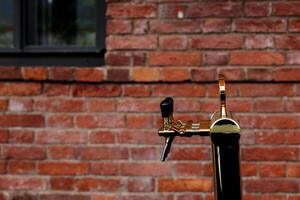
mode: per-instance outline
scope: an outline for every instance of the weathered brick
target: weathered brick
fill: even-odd
[[[240,3],[216,2],[208,2],[206,3],[189,4],[186,15],[188,17],[196,18],[203,17],[237,17],[241,16],[243,12],[242,9],[242,4]]]
[[[125,81],[129,81],[129,69],[108,69],[107,72],[107,80],[110,81],[115,81],[120,82]]]
[[[54,190],[73,190],[74,186],[74,180],[73,178],[57,177],[52,177],[50,180],[51,189]]]
[[[70,85],[61,84],[53,83],[46,84],[48,83],[44,84],[43,93],[46,96],[66,96],[70,94],[70,89],[71,89]]]
[[[47,127],[60,128],[69,128],[74,127],[73,117],[72,115],[62,114],[51,114],[53,115],[48,115],[46,119],[46,123]]]
[[[35,171],[35,163],[31,161],[18,161],[12,160],[7,163],[7,172],[11,174],[33,174]]]
[[[82,128],[120,128],[125,127],[125,118],[123,115],[117,114],[119,115],[113,114],[104,114],[100,115],[80,115],[75,118],[77,127]]]
[[[182,68],[168,67],[170,68],[163,68],[162,71],[162,79],[165,81],[175,81],[173,82],[184,81],[189,80],[189,71],[186,67]]]
[[[130,33],[132,31],[132,27],[131,22],[130,20],[108,20],[107,23],[107,33],[110,34],[123,34]]]
[[[8,109],[9,111],[18,112],[25,112],[32,111],[33,104],[33,100],[32,99],[16,98],[11,98],[9,101]]]
[[[87,110],[90,112],[113,112],[115,110],[116,102],[115,104],[115,99],[93,99],[89,100],[86,100],[87,106]]]
[[[288,177],[300,177],[300,167],[299,162],[297,165],[297,163],[295,164],[288,164],[287,167],[287,173]]]
[[[111,160],[128,159],[128,148],[123,147],[119,147],[115,146],[117,147],[82,147],[79,151],[79,157],[83,160]]]
[[[113,66],[126,66],[130,65],[130,55],[129,55],[122,53],[113,53],[110,52],[106,53],[106,55],[105,59],[106,65]]]
[[[109,17],[118,18],[151,18],[155,17],[157,13],[156,12],[157,9],[155,4],[141,4],[123,3],[113,3],[115,4],[110,4],[108,7],[107,14]]]
[[[42,144],[82,144],[87,142],[88,138],[88,137],[87,133],[79,131],[55,131],[47,130],[43,130],[41,131],[37,131],[36,134],[36,142]]]
[[[272,48],[273,46],[273,40],[272,36],[266,35],[249,35],[251,36],[247,36],[245,42],[245,47],[248,49],[261,49]]]
[[[263,81],[261,80],[268,81],[269,81],[273,79],[273,69],[269,68],[265,68],[261,67],[263,68],[248,68],[247,70],[247,74],[248,80],[254,80],[259,81],[257,80]]]
[[[170,50],[179,49],[186,49],[187,45],[187,37],[185,36],[171,36],[167,35],[169,36],[160,36],[159,39],[159,45],[160,49],[172,49]]]
[[[138,147],[136,148],[131,148],[131,156],[133,160],[157,160],[157,149],[152,147]]]
[[[145,85],[144,85],[138,84],[140,85],[125,85],[123,88],[123,94],[124,96],[139,97],[145,97],[150,95],[150,91],[149,86]]]
[[[86,195],[76,194],[41,194],[39,199],[42,200],[90,200],[90,196]]]
[[[108,36],[107,41],[107,49],[112,50],[118,50],[131,49],[135,50],[142,49],[155,49],[157,46],[157,37],[154,35],[148,35],[138,36],[132,35],[134,36],[129,36],[125,35],[127,36]]]
[[[70,81],[74,80],[74,68],[68,67],[52,67],[48,69],[48,78],[49,80],[58,81]]]
[[[205,94],[205,88],[203,85],[195,84],[182,84],[178,85],[174,84],[170,85],[164,84],[157,84],[152,86],[152,91],[153,91],[152,95],[155,96],[179,96],[195,97],[204,96]]]
[[[122,188],[124,184],[122,180],[121,179],[113,178],[115,179],[109,178],[104,179],[88,178],[82,178],[75,180],[75,187],[76,187],[78,191],[96,191],[111,192],[115,192],[122,189]]]
[[[242,149],[242,158],[243,160],[252,161],[290,161],[297,160],[298,156],[298,149],[294,147],[274,147],[270,148],[256,147],[250,147]]]
[[[281,16],[295,16],[299,15],[300,7],[300,3],[296,2],[280,2],[276,3],[274,2],[272,6],[273,9],[272,10],[274,15]]]
[[[83,100],[69,99],[71,100],[57,99],[37,99],[36,101],[35,99],[34,110],[38,111],[51,112],[80,112],[84,111],[84,102]]]
[[[161,144],[162,142],[161,138],[157,137],[158,136],[153,134],[152,135],[153,131],[138,131],[138,132],[134,130],[128,130],[124,131],[121,131],[119,135],[118,141],[125,144]]]
[[[131,192],[153,192],[154,190],[154,180],[151,178],[130,178],[128,182],[128,191]]]
[[[133,33],[136,34],[145,34],[149,32],[149,29],[148,20],[135,20],[134,22]]]
[[[239,35],[222,35],[224,36],[216,35],[203,35],[199,36],[195,36],[190,39],[189,44],[189,48],[196,49],[238,49],[242,48],[243,44],[243,36]]]
[[[106,176],[112,175],[116,175],[118,171],[118,164],[110,162],[93,162],[95,163],[91,163],[91,173],[97,175],[108,175]]]
[[[280,36],[276,36],[275,39],[275,47],[278,49],[300,49],[300,37],[297,35],[284,35]]]
[[[299,32],[300,30],[300,19],[296,18],[292,18],[294,19],[290,19],[288,24],[289,26],[288,25],[288,30],[291,32]]]
[[[201,61],[201,54],[197,52],[178,52],[180,51],[173,52],[167,51],[169,52],[157,52],[149,53],[149,65],[168,66],[195,66],[200,65]]]
[[[240,51],[236,52],[232,52],[230,55],[230,59],[229,64],[236,65],[283,65],[285,61],[284,58],[283,54],[282,54],[278,52],[270,52],[252,51]]]
[[[206,33],[215,33],[228,32],[232,29],[231,28],[232,23],[230,19],[207,19],[203,20],[203,32]]]
[[[224,75],[226,78],[226,80],[231,80],[229,81],[237,80],[241,81],[245,80],[245,76],[244,69],[238,68],[223,68],[219,70],[219,73]]]
[[[24,80],[37,80],[41,81],[42,80],[46,80],[48,76],[48,72],[46,67],[25,67],[23,68],[22,69],[22,76]]]
[[[280,144],[284,144],[285,140],[285,134],[280,131],[258,131],[260,132],[256,133],[256,143],[259,144],[268,144],[273,145]]]
[[[281,164],[261,164],[259,168],[259,171],[260,177],[282,177],[286,176],[286,166]]]
[[[9,134],[9,139],[11,143],[32,143],[34,140],[34,135],[33,131],[29,130],[15,129],[16,130],[11,130]]]
[[[37,83],[24,83],[6,82],[1,82],[0,85],[0,95],[3,96],[28,96],[37,95],[41,93],[41,84]]]
[[[80,175],[87,174],[89,171],[89,167],[88,163],[84,162],[51,162],[47,161],[47,162],[38,163],[37,167],[38,171],[39,174],[54,175]]]
[[[77,154],[77,152],[78,148],[73,146],[68,146],[62,145],[64,146],[49,146],[48,149],[47,154],[48,152],[48,157],[54,159],[72,159],[76,158]]]
[[[127,128],[142,129],[153,128],[154,126],[154,116],[152,115],[133,115],[131,114],[126,116]]]
[[[91,143],[100,144],[104,144],[115,143],[115,133],[111,131],[92,131],[90,134],[90,141]]]
[[[0,69],[0,78],[5,80],[9,80],[20,79],[22,77],[21,73],[21,69],[20,67],[6,66],[1,66]]]
[[[285,108],[284,105],[284,101],[281,99],[275,98],[277,99],[271,98],[257,98],[255,104],[255,110],[258,112],[284,112]]]
[[[44,116],[40,115],[36,115],[30,114],[32,115],[26,114],[6,114],[0,116],[0,126],[3,127],[43,127],[44,125]]]
[[[250,32],[259,33],[263,33],[276,32],[274,33],[281,32],[285,32],[286,28],[286,21],[283,19],[236,19],[235,22],[235,31],[239,32],[243,32],[247,33]]]
[[[296,81],[300,80],[300,69],[293,67],[295,68],[291,68],[277,69],[275,70],[274,79],[280,81],[294,81],[292,80]]]
[[[75,96],[82,97],[80,96],[93,97],[110,97],[119,96],[121,93],[121,89],[120,85],[105,84],[101,85],[85,85],[82,84],[78,85],[74,85],[73,91],[73,95]]]
[[[9,140],[9,131],[5,129],[0,129],[0,143],[7,143]]]
[[[180,178],[174,179],[166,178],[162,178],[158,180],[158,190],[161,192],[180,192],[184,191],[197,192],[208,192],[212,191],[212,181],[211,179],[201,178]]]
[[[293,193],[298,192],[298,186],[297,182],[290,180],[267,180],[261,179],[259,180],[249,180],[245,181],[245,190],[249,192],[255,192],[268,193],[285,192],[289,192]]]
[[[219,65],[224,65],[228,64],[228,53],[222,52],[205,52],[203,55],[203,65],[216,65],[221,66]]]
[[[171,169],[171,165],[167,164],[155,163],[121,163],[120,166],[120,174],[128,176],[165,176],[170,175],[172,171]]]
[[[45,159],[46,157],[46,151],[44,147],[30,146],[25,147],[17,146],[7,146],[3,148],[3,156],[8,159],[23,159],[34,160],[38,160]]]
[[[150,32],[153,33],[201,33],[202,31],[202,23],[201,21],[191,20],[159,20],[155,21],[151,21],[150,24]]]
[[[98,68],[90,68],[84,67],[86,68],[82,68],[76,69],[75,74],[75,78],[77,81],[94,82],[99,82],[103,80],[104,78],[104,73],[102,69]]]
[[[132,71],[132,80],[134,81],[143,82],[147,82],[158,81],[162,78],[160,78],[161,74],[159,73],[161,73],[159,68],[134,68]]]
[[[270,7],[268,2],[246,2],[245,6],[244,7],[244,11],[246,15],[246,16],[257,17],[268,16],[268,15],[270,11]]]
[[[201,69],[192,69],[191,72],[191,79],[194,81],[209,81],[216,80],[217,78],[217,70],[215,68],[211,68],[205,69],[207,68],[203,68]]]
[[[46,189],[46,179],[43,179],[39,177],[33,178],[35,177],[18,176],[14,176],[16,177],[0,177],[0,189],[3,190],[10,190],[14,191],[19,190],[29,190],[42,191]]]

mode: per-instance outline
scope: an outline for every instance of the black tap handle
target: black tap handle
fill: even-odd
[[[167,98],[163,100],[160,104],[161,112],[163,118],[168,118],[171,114],[172,116],[173,110],[173,104],[174,106],[173,99],[171,97],[167,97]]]
[[[166,141],[161,155],[161,161],[165,161],[165,160],[167,157],[170,151],[172,143],[175,137],[173,136],[169,136],[171,137],[166,137]]]

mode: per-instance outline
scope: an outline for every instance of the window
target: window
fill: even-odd
[[[104,64],[105,30],[105,0],[0,0],[0,65],[85,65],[83,66],[92,65],[98,66]]]

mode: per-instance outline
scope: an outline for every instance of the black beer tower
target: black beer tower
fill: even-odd
[[[226,109],[225,81],[223,76],[219,74],[220,110],[216,111],[211,117],[211,120],[204,120],[194,124],[192,121],[184,122],[178,120],[176,123],[173,119],[173,99],[169,97],[162,101],[160,105],[163,121],[163,125],[159,131],[159,136],[163,136],[167,139],[160,159],[164,162],[171,148],[171,144],[175,137],[176,136],[186,137],[197,136],[210,136],[212,149],[214,177],[214,190],[215,200],[241,200],[242,198],[240,172],[239,143],[240,133],[240,128],[237,122],[233,120],[231,114]]]

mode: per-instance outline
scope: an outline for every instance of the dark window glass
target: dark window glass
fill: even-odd
[[[91,47],[96,46],[96,0],[29,0],[27,6],[27,31],[26,44],[34,46],[76,46]]]
[[[13,25],[14,27],[13,18],[13,0],[0,0],[1,1],[0,12],[0,48],[10,48],[14,46],[14,39],[13,35],[14,31]]]

